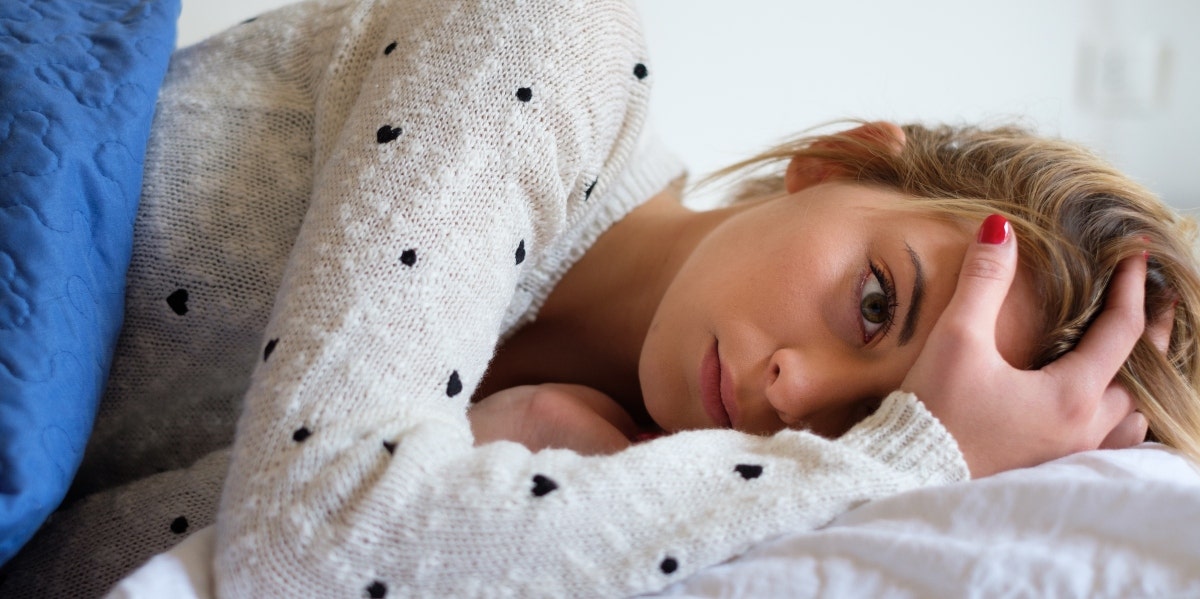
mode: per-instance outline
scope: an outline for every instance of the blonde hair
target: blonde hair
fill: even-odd
[[[1165,356],[1143,336],[1117,375],[1149,422],[1151,436],[1200,461],[1200,350],[1197,339],[1200,308],[1200,271],[1194,251],[1195,224],[1087,150],[1075,144],[1038,136],[1018,127],[980,128],[904,125],[905,140],[901,148],[890,135],[857,135],[849,131],[826,135],[809,135],[790,140],[706,178],[701,185],[735,176],[742,179],[734,200],[784,194],[784,167],[794,157],[817,159],[826,168],[829,177],[893,189],[909,197],[916,208],[945,218],[976,223],[995,212],[1010,220],[1019,240],[1021,264],[1033,275],[1035,290],[1045,308],[1041,339],[1029,368],[1040,368],[1073,348],[1102,308],[1108,284],[1120,260],[1148,249],[1150,253],[1145,300],[1147,322],[1176,306],[1169,346]],[[772,166],[775,173],[755,175]]]

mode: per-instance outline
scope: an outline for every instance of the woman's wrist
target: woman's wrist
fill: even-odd
[[[837,441],[852,446],[900,471],[908,473],[925,484],[951,483],[969,479],[970,473],[963,455],[952,435],[913,393],[895,390],[885,398],[877,411],[859,423]]]

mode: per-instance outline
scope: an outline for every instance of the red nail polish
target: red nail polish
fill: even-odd
[[[1007,219],[1001,215],[997,214],[992,214],[985,219],[979,231],[978,238],[979,243],[991,244],[996,245],[1002,244],[1007,240],[1010,228]]]

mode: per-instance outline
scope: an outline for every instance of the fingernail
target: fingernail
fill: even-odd
[[[992,214],[984,220],[978,234],[978,242],[980,243],[997,245],[1002,244],[1007,240],[1010,230],[1010,226],[1006,218],[998,214]]]

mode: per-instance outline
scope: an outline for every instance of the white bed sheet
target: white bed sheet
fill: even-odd
[[[1154,443],[1126,450],[1086,452],[1034,468],[944,487],[923,489],[872,502],[851,510],[820,531],[784,536],[762,544],[735,560],[707,569],[652,596],[702,598],[745,597],[1200,597],[1200,470],[1174,452]],[[159,597],[208,599],[211,590],[210,567],[214,538],[211,528],[198,531],[172,550],[156,557],[121,582],[109,597],[125,599]]]

